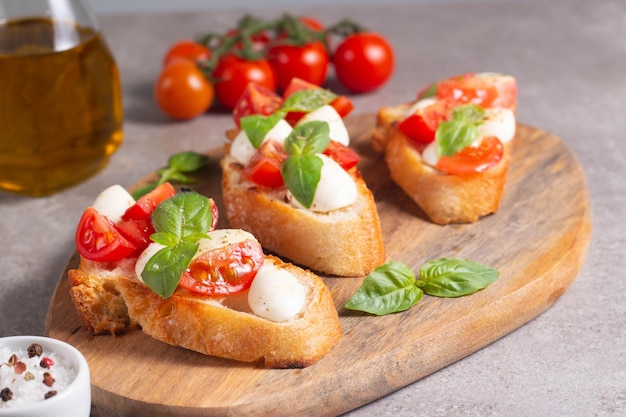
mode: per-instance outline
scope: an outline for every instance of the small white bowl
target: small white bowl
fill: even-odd
[[[12,407],[0,408],[0,417],[38,417],[42,416],[51,417],[89,417],[91,406],[91,392],[90,375],[87,361],[79,351],[69,344],[53,338],[38,336],[13,336],[0,338],[0,350],[5,347],[9,348],[12,352],[26,350],[33,342],[42,346],[44,357],[53,353],[63,358],[65,362],[76,370],[76,375],[69,385],[54,396],[48,399]],[[0,380],[0,390],[5,387],[4,383]],[[51,370],[51,374],[54,370],[54,366],[63,366],[63,364],[55,364]],[[0,358],[0,362],[5,362],[8,358]]]

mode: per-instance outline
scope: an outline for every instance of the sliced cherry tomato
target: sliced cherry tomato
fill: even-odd
[[[306,81],[299,78],[293,78],[283,93],[284,100],[294,93],[302,90],[315,89],[320,89],[321,87]],[[346,96],[337,96],[330,104],[342,118],[348,115],[354,108],[352,101]],[[291,125],[295,125],[300,118],[304,116],[305,113],[299,112],[290,112],[285,118]]]
[[[216,229],[219,218],[219,214],[218,207],[215,201],[211,198],[209,198],[212,217],[212,220],[211,225],[209,231],[215,230]]]
[[[176,61],[182,59],[194,62],[201,61],[206,61],[210,59],[211,55],[211,50],[207,47],[191,40],[183,40],[172,45],[165,55],[163,61],[163,68]]]
[[[82,257],[90,260],[103,262],[116,261],[127,257],[136,251],[137,247],[134,244],[124,237],[115,224],[105,216],[101,214],[94,208],[88,207],[82,215],[77,227],[75,235],[75,241],[77,250]]]
[[[453,175],[466,175],[484,171],[496,165],[502,159],[503,153],[503,146],[501,141],[495,136],[483,138],[483,139],[478,147],[469,146],[458,152],[452,156],[442,156],[438,161],[435,167],[442,172]]]
[[[213,73],[213,77],[215,80],[215,89],[216,95],[220,102],[229,110],[233,110],[249,82],[254,82],[272,91],[276,90],[276,79],[273,69],[265,59],[261,59],[254,61],[249,61],[232,54],[226,54],[220,60]]]
[[[339,96],[333,100],[330,104],[337,112],[342,118],[346,117],[354,108],[353,102],[346,96]]]
[[[505,75],[486,73],[482,74],[470,73],[448,78],[437,83],[437,93],[441,98],[449,100],[458,105],[472,103],[484,108],[497,107],[508,108],[514,110],[517,96],[517,85],[514,77]]]
[[[182,276],[179,282],[180,286],[188,290],[205,295],[224,295],[233,294],[249,288],[253,280],[264,261],[263,249],[256,240],[246,240],[238,243],[233,243],[223,247],[206,252],[191,262],[187,270]]]
[[[122,220],[142,220],[150,217],[156,206],[165,200],[175,195],[176,193],[175,189],[169,182],[165,182],[153,190],[139,198],[136,203],[129,207],[123,215]]]
[[[281,164],[288,157],[281,145],[272,140],[267,140],[261,144],[259,148],[248,164],[244,169],[242,174],[244,178],[259,185],[275,188],[280,187],[284,185],[284,180],[281,173]]]
[[[139,220],[131,219],[127,220],[123,220],[116,226],[122,235],[137,247],[136,252],[139,253],[143,251],[151,242],[150,236],[155,233],[155,229],[150,218],[147,218]]]
[[[409,138],[418,143],[425,144],[432,142],[435,138],[437,128],[441,122],[450,118],[451,112],[451,107],[449,102],[445,100],[437,100],[432,104],[419,108],[411,115],[402,120],[398,124],[398,129]]]
[[[175,119],[180,120],[184,120],[193,118],[207,111],[213,102],[214,93],[213,86],[208,81],[194,62],[178,59],[163,69],[156,83],[154,91],[155,98],[159,106],[166,114]]]
[[[248,83],[244,91],[238,100],[233,111],[233,117],[237,126],[240,126],[240,119],[243,117],[256,114],[265,115],[270,115],[280,108],[283,101],[282,97],[265,87],[256,83]]]
[[[356,166],[360,159],[360,155],[350,148],[338,142],[331,140],[329,145],[323,153],[331,158],[337,162],[343,169],[348,170],[353,167]]]
[[[329,65],[330,59],[325,47],[321,41],[316,41],[300,46],[287,44],[283,45],[279,44],[269,49],[268,54],[268,60],[276,75],[277,87],[281,92],[286,89],[293,78],[298,78],[316,85],[320,86],[325,82]]]
[[[358,93],[372,91],[383,85],[392,75],[395,64],[394,52],[389,42],[379,34],[371,33],[356,33],[345,38],[338,46],[333,55],[333,62],[338,80],[347,88]]]

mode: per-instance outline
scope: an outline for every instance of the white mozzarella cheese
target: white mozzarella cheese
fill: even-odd
[[[317,154],[323,161],[320,180],[318,184],[312,204],[309,209],[315,212],[328,212],[348,206],[352,204],[356,201],[358,195],[358,191],[354,180],[337,162],[325,155],[321,154]],[[304,208],[293,196],[289,191],[289,199],[297,207]]]
[[[146,248],[139,256],[136,262],[135,267],[135,273],[138,278],[143,281],[141,276],[149,259],[153,257],[160,250],[166,246],[162,245],[154,242],[151,242]]]
[[[482,138],[492,136],[496,136],[503,143],[509,142],[514,138],[516,129],[516,121],[515,116],[512,110],[504,108],[489,108],[485,110],[485,116],[482,124],[478,126],[479,137]]]
[[[329,135],[331,139],[344,145],[348,146],[350,142],[349,134],[342,118],[332,106],[328,105],[324,105],[308,113],[299,120],[296,126],[312,121],[324,121],[328,123],[330,132]]]
[[[251,285],[248,295],[248,304],[255,315],[276,322],[282,322],[290,319],[296,316],[302,309],[305,303],[306,294],[304,288],[291,273],[284,269],[279,268],[270,261],[266,261],[257,273]]]
[[[230,153],[235,159],[235,160],[243,165],[247,165],[257,150],[252,144],[244,130],[240,130],[231,144]],[[280,119],[273,128],[272,127],[264,137],[262,142],[269,140],[274,140],[282,145],[287,137],[293,129],[285,119]]]
[[[438,96],[433,96],[423,99],[422,99],[414,103],[407,111],[404,117],[408,117],[412,115],[418,110],[425,107],[429,106],[437,102],[438,98]]]
[[[435,166],[439,158],[437,154],[437,141],[433,141],[427,145],[424,149],[422,153],[422,158],[424,162],[432,166]]]
[[[113,185],[102,191],[91,206],[101,214],[107,217],[114,223],[119,223],[122,216],[129,207],[135,204],[135,199],[121,185]]]

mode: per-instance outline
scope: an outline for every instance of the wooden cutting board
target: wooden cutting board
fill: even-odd
[[[46,335],[69,342],[83,352],[90,366],[93,398],[92,416],[334,416],[356,408],[418,380],[480,349],[524,324],[544,311],[562,295],[575,278],[585,258],[591,231],[591,209],[584,175],[577,160],[560,139],[545,131],[523,125],[519,126],[506,188],[500,211],[473,224],[440,226],[430,223],[420,209],[391,181],[381,156],[372,151],[369,142],[375,119],[371,114],[348,117],[347,123],[355,149],[363,156],[359,166],[377,201],[388,260],[402,261],[417,271],[427,261],[441,257],[462,257],[493,266],[501,272],[501,278],[485,290],[469,296],[455,299],[441,299],[427,296],[411,310],[399,314],[377,317],[346,310],[342,306],[360,285],[362,278],[325,278],[337,306],[344,335],[342,340],[319,364],[300,370],[277,370],[215,358],[161,343],[137,331],[121,336],[89,336],[82,326],[69,296],[66,272],[62,275],[50,304],[46,322]],[[211,161],[196,189],[221,203],[219,156],[221,148],[209,152]],[[78,259],[74,253],[66,268],[77,267]]]

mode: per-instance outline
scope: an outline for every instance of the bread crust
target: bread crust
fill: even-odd
[[[269,255],[268,260],[291,272],[306,289],[306,301],[302,311],[296,317],[281,323],[273,322],[254,315],[247,305],[247,291],[234,296],[220,297],[199,296],[180,288],[170,297],[165,299],[158,295],[134,276],[132,263],[123,262],[115,265],[90,261],[81,258],[80,267],[69,271],[70,291],[78,312],[90,332],[96,334],[124,332],[139,327],[147,334],[160,341],[206,354],[246,362],[260,362],[270,368],[300,368],[312,365],[323,357],[340,341],[342,334],[337,312],[328,289],[322,280],[311,272],[286,263],[275,257]],[[111,306],[121,307],[113,312]],[[115,302],[102,303],[107,300]]]
[[[373,137],[373,145],[374,149],[385,154],[385,160],[392,180],[412,198],[435,224],[468,223],[475,222],[480,218],[498,211],[504,190],[512,146],[511,142],[504,144],[504,156],[495,166],[483,172],[467,175],[450,175],[441,172],[423,162],[420,151],[413,146],[410,141],[397,127],[397,123],[411,104],[403,104],[398,106],[381,108],[378,113],[377,125]]]
[[[319,273],[340,276],[365,276],[385,261],[383,239],[374,197],[357,170],[353,168],[349,172],[357,184],[358,200],[351,206],[328,213],[314,213],[308,210],[296,208],[285,201],[285,189],[277,190],[259,186],[242,178],[242,167],[226,152],[221,162],[223,172],[222,189],[227,217],[230,227],[251,231],[266,250]]]

